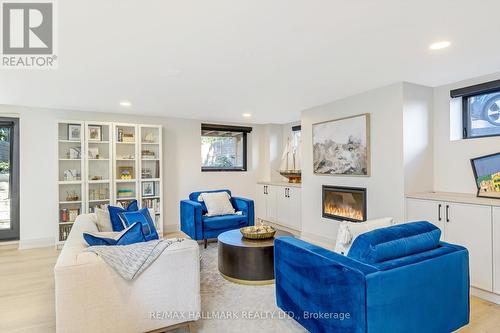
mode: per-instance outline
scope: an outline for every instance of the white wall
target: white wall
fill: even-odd
[[[403,125],[404,147],[404,171],[405,193],[432,191],[433,187],[433,115],[432,111],[433,103],[433,89],[428,87],[407,83],[403,83]]]
[[[490,81],[500,79],[500,73],[490,75],[476,78],[451,84],[438,87],[434,89],[434,190],[439,191],[469,193],[476,193],[476,187],[470,162],[471,158],[498,152],[500,151],[500,137],[482,138],[450,141],[450,90]]]
[[[321,213],[322,196],[321,185],[333,185],[363,187],[367,187],[367,210],[369,219],[387,216],[392,216],[401,221],[404,215],[404,176],[403,143],[403,83],[398,83],[310,109],[303,111],[301,119],[302,127],[302,154],[303,158],[302,173],[302,221],[303,237],[312,238],[332,244],[336,236],[338,221],[322,218]],[[312,124],[319,122],[355,115],[370,112],[371,130],[371,177],[333,176],[322,176],[313,174],[312,133]]]
[[[253,131],[249,136],[248,172],[201,172],[200,133],[200,121],[168,118],[73,111],[41,109],[0,105],[0,115],[17,114],[20,118],[20,229],[21,247],[48,245],[54,241],[56,233],[58,215],[57,198],[57,135],[57,120],[79,120],[112,121],[163,125],[164,187],[164,210],[165,214],[164,225],[165,230],[171,230],[179,226],[179,200],[186,198],[190,191],[221,188],[229,188],[237,195],[254,198],[256,180],[262,177],[261,156],[260,151],[263,126],[253,125]]]

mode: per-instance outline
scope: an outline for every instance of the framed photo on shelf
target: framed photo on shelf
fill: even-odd
[[[150,197],[155,195],[155,185],[154,181],[147,181],[142,183],[142,196],[145,197]]]
[[[88,128],[88,140],[91,141],[102,141],[102,126],[98,125],[89,125]]]
[[[118,168],[118,172],[120,179],[125,180],[130,180],[134,178],[133,176],[134,174],[134,167],[132,166],[122,166]]]
[[[477,188],[477,196],[482,197],[500,199],[500,152],[471,159],[471,163]]]
[[[80,141],[81,139],[81,125],[77,124],[68,124],[68,140],[75,141]]]

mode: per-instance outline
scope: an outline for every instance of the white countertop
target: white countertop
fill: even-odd
[[[441,192],[421,192],[419,193],[412,193],[406,194],[406,197],[409,198],[429,200],[444,201],[460,203],[471,204],[485,205],[492,206],[500,206],[500,199],[478,197],[474,194],[463,193]]]
[[[301,188],[301,183],[292,183],[276,181],[259,181],[256,183],[264,185],[276,186],[289,187],[294,187]]]

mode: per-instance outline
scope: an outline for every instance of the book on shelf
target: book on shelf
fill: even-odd
[[[66,241],[68,237],[72,227],[72,224],[67,224],[69,225],[60,225],[59,228],[59,241]]]
[[[117,197],[119,198],[121,197],[123,198],[130,197],[134,196],[133,191],[134,193],[133,189],[118,189],[117,193]]]
[[[142,203],[142,207],[145,207],[153,210],[155,214],[160,212],[160,200],[159,198],[155,198],[153,199],[143,199]]]
[[[79,214],[80,214],[80,209],[78,208],[62,208],[64,209],[60,209],[60,222],[74,222]]]

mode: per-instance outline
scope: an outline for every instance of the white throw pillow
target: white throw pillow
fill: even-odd
[[[107,206],[108,205],[106,205],[101,208],[96,207],[95,210],[96,215],[97,219],[97,227],[100,233],[101,232],[113,232],[112,226],[109,213]]]
[[[203,193],[200,195],[207,208],[208,213],[205,215],[210,216],[217,216],[221,215],[234,214],[235,211],[230,201],[230,195],[226,192],[214,192],[210,193]]]
[[[347,255],[351,246],[354,241],[359,235],[373,230],[390,226],[394,224],[394,219],[389,217],[383,218],[370,220],[363,222],[357,222],[341,221],[339,228],[334,252],[344,255]]]

